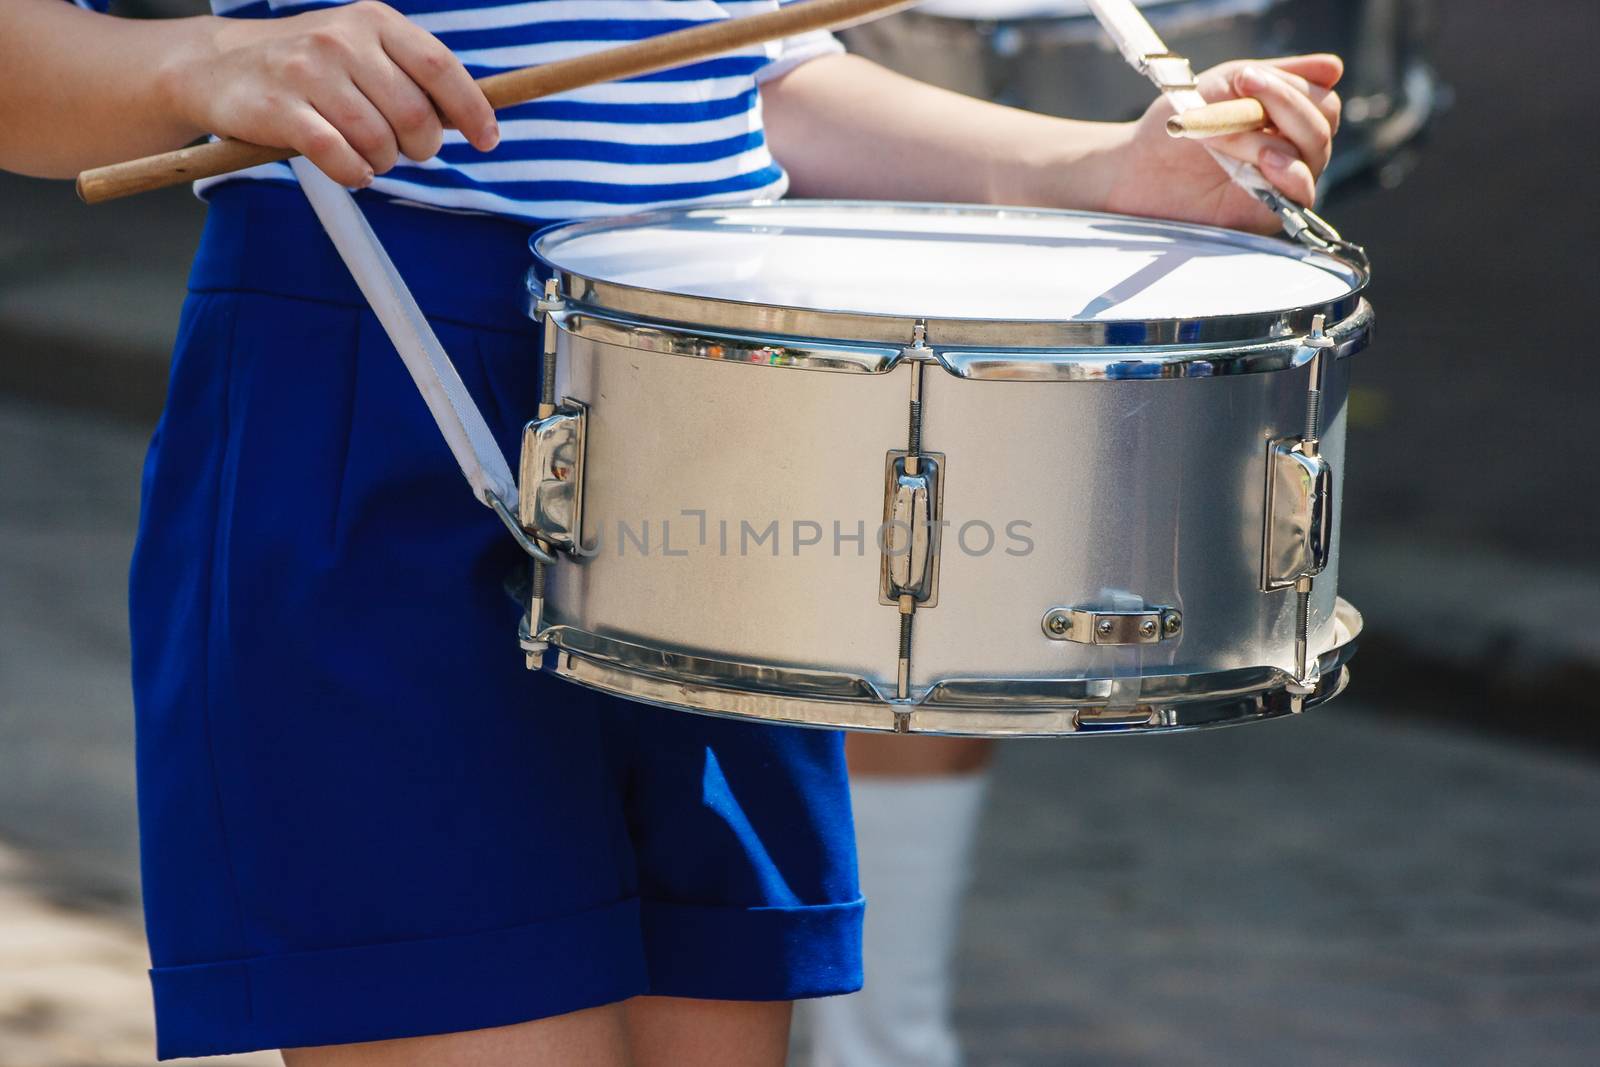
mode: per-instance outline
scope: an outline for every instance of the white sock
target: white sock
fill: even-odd
[[[970,877],[972,847],[988,778],[987,772],[924,777],[852,776],[851,784],[862,890],[868,901],[864,935],[865,988],[854,995],[806,1001],[805,1008],[813,1027],[814,1067],[956,1067],[962,1059],[950,1017],[952,957],[963,896]]]

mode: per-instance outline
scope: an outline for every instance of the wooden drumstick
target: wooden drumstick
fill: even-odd
[[[586,55],[484,77],[477,82],[495,110],[585,86],[634,77],[707,59],[730,51],[816,30],[832,29],[866,21],[911,5],[916,0],[808,0],[768,13],[700,25]],[[165,153],[84,171],[77,178],[77,193],[86,203],[96,203],[294,157],[295,151],[226,138]]]
[[[1263,105],[1255,98],[1244,97],[1211,103],[1168,118],[1166,128],[1169,135],[1176,138],[1203,139],[1245,132],[1259,131],[1267,126],[1267,116]]]

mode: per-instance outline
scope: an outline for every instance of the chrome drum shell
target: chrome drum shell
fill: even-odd
[[[1321,334],[1301,328],[1317,309],[1290,309],[1266,339],[1189,343],[1172,338],[1206,336],[1203,322],[1149,332],[1170,342],[1041,350],[977,344],[982,325],[952,326],[950,346],[930,319],[923,349],[883,345],[902,324],[865,324],[851,337],[759,333],[757,323],[817,324],[781,310],[703,300],[699,325],[639,314],[668,305],[557,269],[568,302],[557,312],[555,395],[586,408],[581,551],[551,568],[536,632],[524,636],[533,661],[575,682],[645,702],[700,712],[816,726],[984,736],[1038,736],[1189,729],[1269,718],[1315,705],[1343,688],[1361,617],[1337,596],[1338,526],[1310,600],[1311,685],[1296,684],[1296,591],[1261,589],[1265,490],[1271,445],[1302,433],[1314,360],[1322,364],[1321,454],[1333,469],[1333,503],[1340,502],[1350,357],[1368,343],[1373,315],[1358,293],[1320,311]],[[907,401],[914,372],[922,375],[922,453],[938,456],[942,518],[934,595],[915,610],[906,690],[899,693],[900,612],[882,588],[885,457],[907,447]],[[1181,632],[1148,644],[1081,643],[1053,638],[1041,621],[1061,606],[1170,609],[1181,614]],[[677,298],[670,310],[681,316],[695,298]]]

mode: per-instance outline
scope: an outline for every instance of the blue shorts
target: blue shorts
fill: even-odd
[[[502,1026],[647,994],[772,1001],[843,993],[859,988],[861,914],[840,734],[705,718],[617,701],[526,670],[514,636],[519,609],[502,588],[523,558],[491,512],[476,502],[399,360],[295,188],[239,184],[216,188],[183,315],[166,409],[148,455],[131,596],[144,897],[162,1058],[362,1041]],[[523,308],[526,226],[367,200],[368,213],[510,456],[537,399],[537,335]]]

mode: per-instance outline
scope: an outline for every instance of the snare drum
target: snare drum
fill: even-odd
[[[540,569],[523,636],[530,663],[587,686],[661,706],[788,723],[931,734],[1035,735],[1187,729],[1267,718],[1315,705],[1341,690],[1361,619],[1335,592],[1349,356],[1367,345],[1372,325],[1364,266],[1280,240],[1197,226],[1100,214],[932,205],[796,202],[680,210],[559,226],[535,237],[534,308],[544,319],[552,411],[527,427],[521,459],[521,524],[559,557]]]
[[[1226,60],[1326,51],[1340,53],[1347,63],[1340,89],[1345,105],[1333,160],[1323,180],[1324,187],[1388,161],[1429,122],[1441,103],[1437,79],[1425,55],[1429,9],[1424,0],[1142,0],[1139,5],[1168,46],[1190,59],[1197,71]],[[919,79],[971,95],[1037,111],[1083,119],[1121,121],[1139,116],[1153,100],[1152,88],[1120,58],[1083,0],[931,0],[913,10],[841,32],[850,50]]]

